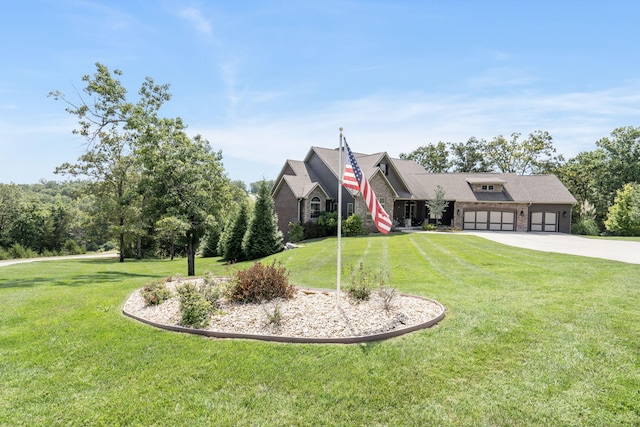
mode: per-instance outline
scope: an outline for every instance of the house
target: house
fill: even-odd
[[[527,175],[488,173],[429,173],[415,161],[392,158],[384,152],[369,155],[354,153],[363,173],[368,179],[381,204],[393,219],[396,226],[415,226],[426,222],[435,223],[436,219],[429,211],[425,202],[432,199],[438,186],[442,187],[448,205],[438,223],[466,230],[524,231],[569,233],[571,225],[571,208],[577,201],[555,175]],[[272,193],[278,218],[278,228],[287,236],[290,223],[314,221],[323,211],[337,211],[338,191],[342,191],[342,218],[356,213],[363,217],[365,225],[373,225],[360,193],[339,186],[339,150],[316,147],[311,148],[304,160],[287,160],[276,180]]]

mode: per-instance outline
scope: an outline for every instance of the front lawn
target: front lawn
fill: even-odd
[[[640,425],[640,265],[517,249],[464,234],[399,234],[343,239],[343,264],[389,269],[392,282],[400,291],[434,298],[447,308],[446,318],[436,327],[382,342],[358,345],[297,345],[235,340],[216,340],[158,330],[123,316],[120,311],[130,293],[152,279],[186,271],[186,260],[156,261],[75,260],[22,264],[0,268],[0,425],[490,425],[494,426],[569,425]],[[325,239],[276,255],[291,272],[290,278],[297,286],[335,287],[336,239]],[[225,266],[216,259],[196,259],[196,273],[226,274]]]

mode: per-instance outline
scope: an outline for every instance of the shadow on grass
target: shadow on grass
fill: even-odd
[[[75,276],[68,276],[64,278],[53,278],[41,276],[25,278],[0,279],[0,289],[9,288],[21,288],[19,287],[29,288],[44,285],[67,286],[81,286],[91,284],[107,283],[111,282],[115,283],[134,278],[156,278],[156,275],[119,272],[100,271],[90,274],[83,274]]]

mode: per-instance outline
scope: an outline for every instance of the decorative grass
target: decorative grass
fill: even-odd
[[[469,235],[451,234],[404,234],[343,239],[343,267],[363,263],[366,268],[390,270],[391,284],[403,292],[434,298],[447,307],[447,316],[438,326],[387,341],[358,345],[297,345],[234,340],[215,340],[158,330],[123,316],[120,309],[131,292],[154,279],[185,271],[187,261],[145,261],[85,260],[42,262],[0,268],[0,425],[289,425],[476,425],[509,426],[640,425],[640,267],[616,262],[516,249]],[[291,271],[290,279],[298,286],[335,287],[336,240],[327,238],[275,256]],[[218,259],[197,259],[197,273],[227,274],[224,266]]]

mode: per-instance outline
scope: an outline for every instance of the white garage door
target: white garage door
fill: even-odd
[[[535,231],[554,232],[558,231],[558,212],[553,212],[547,211],[545,212],[533,212],[531,215],[531,231]]]
[[[509,211],[485,211],[479,210],[477,211],[465,211],[463,229],[470,230],[485,230],[508,231],[515,231],[515,212]]]

